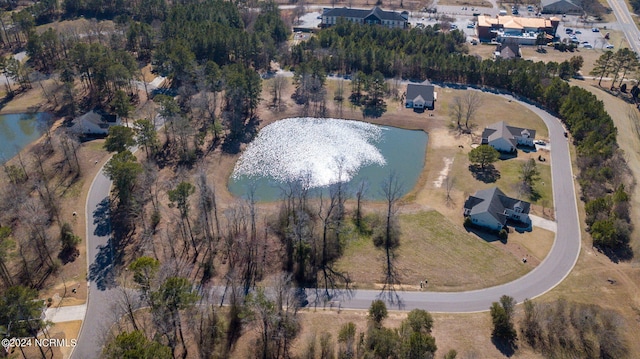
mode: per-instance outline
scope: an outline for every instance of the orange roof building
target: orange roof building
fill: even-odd
[[[480,41],[487,42],[496,39],[499,43],[508,38],[517,41],[518,43],[531,45],[535,44],[535,40],[540,32],[544,32],[549,35],[554,36],[559,23],[558,18],[533,18],[509,16],[503,16],[491,17],[480,14],[477,24],[477,33]]]

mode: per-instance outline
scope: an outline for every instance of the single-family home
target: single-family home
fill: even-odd
[[[579,1],[573,0],[541,0],[542,11],[541,12],[545,14],[561,14],[582,15],[584,11],[580,5]]]
[[[530,203],[507,196],[497,187],[477,191],[474,195],[468,197],[464,205],[464,216],[470,218],[472,223],[475,225],[498,231],[504,228],[509,220],[521,223],[528,227],[532,224],[529,217]]]
[[[345,7],[341,8],[325,8],[322,16],[321,27],[327,27],[335,25],[341,18],[347,21],[363,24],[380,25],[390,28],[397,28],[404,29],[409,27],[408,19],[409,13],[405,11],[401,13],[393,11],[385,11],[376,6],[370,10],[364,9],[354,9]]]
[[[107,135],[110,127],[113,126],[121,125],[121,121],[118,115],[108,114],[100,110],[92,110],[74,119],[73,124],[70,128],[71,132],[81,135]]]
[[[510,126],[507,125],[504,121],[500,121],[489,126],[484,129],[481,136],[482,137],[481,144],[486,144],[491,146],[501,152],[515,152],[518,145],[519,146],[525,146],[534,147],[534,143],[536,131],[532,129],[528,129]]]
[[[521,52],[520,44],[512,41],[501,43],[496,44],[496,50],[494,53],[494,57],[497,59],[514,59],[522,57]]]
[[[406,93],[405,104],[406,108],[422,109],[426,109],[433,110],[435,105],[437,94],[433,85],[426,83],[419,84],[408,84]]]

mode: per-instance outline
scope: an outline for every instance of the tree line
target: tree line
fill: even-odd
[[[616,129],[602,102],[587,91],[567,84],[564,80],[574,75],[582,67],[582,57],[575,57],[561,63],[551,62],[547,63],[524,60],[513,61],[482,59],[464,54],[464,38],[459,31],[440,32],[437,26],[405,31],[341,22],[335,26],[320,31],[317,36],[292,48],[289,62],[294,66],[310,61],[320,61],[327,72],[351,73],[358,70],[370,76],[379,71],[385,76],[466,84],[506,90],[542,105],[549,111],[559,115],[571,134],[578,151],[579,182],[582,189],[582,197],[591,213],[588,223],[595,245],[615,257],[626,258],[632,255],[629,243],[632,224],[629,215],[628,195],[625,188],[630,185],[627,178],[628,168],[616,141]],[[637,59],[626,50],[620,50],[615,55],[609,51],[600,58],[594,72],[602,76],[614,74],[614,83],[622,80],[637,69]],[[611,203],[611,205],[589,205],[595,203]],[[621,194],[614,198],[615,191]]]

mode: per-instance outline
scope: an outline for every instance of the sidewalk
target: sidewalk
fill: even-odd
[[[549,220],[533,215],[529,215],[530,218],[534,227],[537,227],[545,229],[551,231],[555,233],[557,232],[557,223],[554,221]]]
[[[87,307],[85,303],[82,305],[70,306],[54,308],[47,308],[45,312],[45,320],[50,321],[55,323],[66,322],[71,321],[84,320],[85,315]]]

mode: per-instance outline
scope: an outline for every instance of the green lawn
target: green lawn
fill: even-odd
[[[524,265],[513,255],[503,250],[505,245],[499,242],[488,242],[468,232],[464,229],[454,224],[441,214],[435,211],[400,214],[400,222],[402,234],[400,245],[396,253],[397,267],[401,275],[400,281],[409,289],[419,289],[418,285],[421,280],[428,279],[428,291],[458,291],[476,289],[492,286],[511,281],[527,273],[531,268]],[[358,288],[372,288],[382,277],[383,251],[374,247],[370,238],[361,238],[348,244],[344,254],[337,264],[337,268],[348,271]]]

